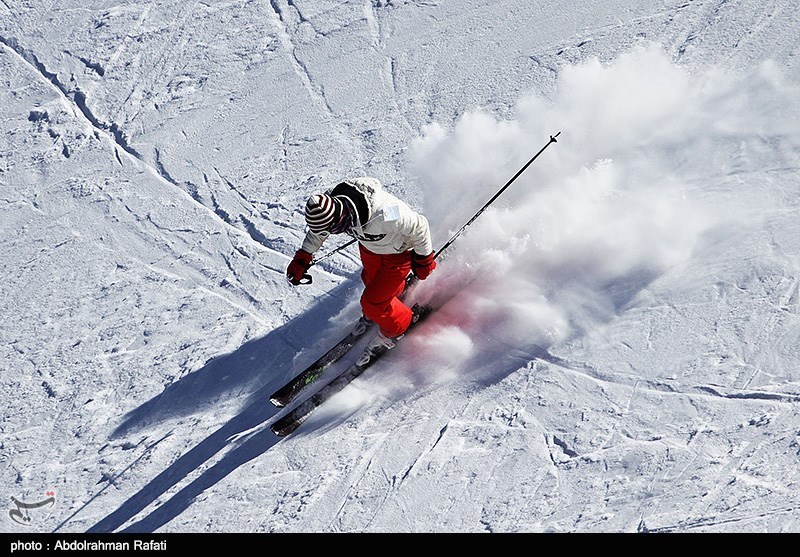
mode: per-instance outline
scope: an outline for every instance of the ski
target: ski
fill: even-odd
[[[315,410],[331,397],[360,375],[380,358],[388,349],[381,353],[373,355],[367,362],[354,364],[324,387],[277,421],[271,426],[271,430],[278,436],[282,437],[288,435],[297,429],[311,414]]]
[[[276,407],[284,407],[294,400],[301,391],[318,379],[333,364],[345,355],[368,332],[374,329],[374,325],[370,324],[363,327],[356,328],[350,333],[300,373],[276,391],[270,396],[270,400]]]
[[[340,359],[363,337],[375,328],[372,322],[363,323],[363,316],[360,321],[361,326],[354,327],[352,332],[340,341],[308,367],[276,391],[270,396],[270,400],[276,407],[286,407],[303,390],[309,385],[320,378],[326,370]],[[406,286],[404,291],[399,297],[402,301],[408,293],[418,280],[412,273],[406,280]]]
[[[310,397],[279,419],[271,426],[271,430],[278,436],[282,437],[288,435],[294,431],[321,405],[355,379],[387,353],[390,349],[382,347],[382,349],[374,352],[368,357],[363,357]],[[421,311],[417,320],[412,325],[416,325],[432,312],[431,307],[425,307]],[[402,336],[404,337],[409,333],[407,332]]]

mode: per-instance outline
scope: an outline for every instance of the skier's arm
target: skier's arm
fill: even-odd
[[[412,250],[411,258],[412,270],[417,277],[421,280],[425,280],[433,271],[436,267],[433,250],[429,224],[426,217],[412,211],[408,215],[404,221],[405,231],[408,239],[408,243]]]
[[[408,245],[416,254],[423,257],[431,254],[433,250],[429,224],[425,216],[410,210],[401,221],[401,225]]]
[[[317,233],[309,230],[306,235],[301,247],[295,254],[286,271],[287,278],[292,285],[307,284],[304,280],[308,278],[306,274],[312,263],[313,255],[321,246],[330,234],[327,232]]]
[[[304,240],[300,248],[308,253],[313,254],[321,248],[326,239],[330,236],[330,232],[321,232],[319,233],[308,230]]]

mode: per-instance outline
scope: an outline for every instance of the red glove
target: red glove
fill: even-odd
[[[436,263],[434,259],[434,253],[432,252],[426,256],[422,256],[412,251],[411,265],[412,271],[420,280],[424,280],[433,272],[436,267]]]
[[[312,258],[312,254],[301,249],[296,252],[296,253],[293,259],[289,265],[286,274],[289,281],[292,285],[300,285],[307,272],[311,265]]]

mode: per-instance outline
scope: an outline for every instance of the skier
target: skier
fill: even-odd
[[[365,288],[360,301],[363,314],[356,328],[364,330],[371,321],[378,325],[379,333],[365,350],[364,357],[393,348],[397,340],[430,308],[417,306],[410,308],[397,297],[405,290],[407,276],[411,273],[423,281],[436,269],[429,226],[426,217],[412,210],[406,203],[384,190],[381,183],[375,178],[361,177],[339,183],[329,191],[309,197],[305,206],[305,216],[308,229],[305,239],[286,270],[287,277],[292,285],[302,284],[312,263],[313,255],[330,235],[346,233],[358,240],[363,269],[361,275]]]

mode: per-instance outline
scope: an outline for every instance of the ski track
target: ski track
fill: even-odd
[[[270,4],[275,14],[276,22],[275,26],[284,49],[292,61],[292,65],[296,74],[300,79],[305,89],[323,110],[331,120],[336,120],[336,115],[327,98],[322,87],[316,84],[307,66],[299,57],[297,53],[297,49],[291,38],[288,17],[280,6],[280,0],[270,0]],[[302,16],[299,10],[295,8],[295,12],[298,14],[301,23],[308,22]],[[294,8],[293,3],[289,1],[287,5]]]
[[[606,374],[599,371],[587,363],[573,362],[568,362],[554,356],[544,356],[541,360],[560,366],[566,371],[589,378],[600,384],[604,383],[631,388],[632,392],[638,388],[642,388],[650,392],[661,394],[692,397],[696,396],[730,400],[745,400],[758,402],[794,404],[800,401],[800,394],[766,392],[753,390],[749,391],[740,389],[732,393],[725,393],[723,389],[710,385],[688,385],[676,382],[652,382],[643,380],[631,374],[630,378],[618,373]]]
[[[379,435],[376,440],[359,460],[352,473],[348,475],[345,484],[348,486],[342,496],[341,501],[332,521],[336,526],[333,531],[346,532],[351,530],[342,526],[342,515],[349,502],[354,498],[353,493],[359,491],[359,484],[373,465],[374,457],[390,435],[390,433],[386,432]],[[363,524],[354,531],[362,531],[369,526],[385,500],[385,495],[377,509],[368,509],[360,513]]]
[[[404,528],[422,528],[403,495],[414,492],[411,480],[435,477],[424,465],[455,462],[465,450],[452,440],[477,439],[479,429],[526,430],[537,440],[531,461],[548,468],[531,481],[529,505],[552,505],[545,511],[537,507],[539,524],[576,531],[597,529],[602,515],[618,512],[622,504],[614,476],[629,473],[614,461],[618,454],[656,454],[646,488],[634,487],[646,495],[625,511],[638,532],[725,531],[763,519],[797,516],[800,505],[767,503],[764,508],[727,508],[726,493],[736,481],[763,482],[768,491],[778,488],[747,470],[772,445],[791,444],[797,434],[790,421],[800,395],[749,387],[756,379],[778,366],[778,355],[759,356],[760,331],[738,331],[739,337],[726,337],[727,349],[752,366],[740,371],[729,386],[678,380],[651,380],[565,355],[532,355],[525,371],[525,392],[541,387],[531,365],[541,362],[553,377],[585,378],[605,392],[620,388],[607,401],[620,418],[594,431],[606,438],[597,450],[584,451],[585,439],[572,438],[536,416],[519,416],[532,410],[519,395],[515,399],[493,384],[472,395],[453,415],[432,416],[425,429],[427,441],[407,450],[403,466],[392,470],[382,458],[394,448],[395,431],[371,428],[377,414],[404,426],[402,411],[382,413],[393,405],[374,404],[355,413],[354,428],[318,428],[314,434],[278,441],[271,439],[266,418],[237,433],[251,418],[240,414],[200,441],[189,437],[183,446],[172,447],[160,474],[136,487],[124,484],[130,473],[143,467],[175,430],[170,429],[148,444],[118,472],[102,472],[102,486],[83,502],[74,505],[53,531],[67,531],[87,511],[103,505],[113,510],[98,522],[113,531],[180,529],[201,507],[197,501],[217,493],[211,489],[229,476],[253,474],[242,466],[258,457],[270,463],[276,451],[290,460],[327,434],[353,440],[352,452],[345,445],[332,461],[308,472],[275,469],[274,474],[296,487],[296,476],[306,478],[299,492],[287,487],[274,503],[273,516],[258,523],[264,530],[307,528],[322,516],[328,532],[368,531],[386,526],[381,520],[392,502]],[[210,198],[206,203],[194,183],[182,183],[169,174],[162,145],[153,145],[153,164],[134,147],[116,122],[142,87],[151,87],[180,64],[199,2],[183,5],[156,52],[136,53],[137,35],[151,19],[158,3],[143,5],[134,24],[105,64],[66,50],[98,77],[133,57],[154,55],[140,81],[134,83],[107,122],[89,108],[90,91],[68,85],[17,38],[0,36],[2,45],[51,87],[93,135],[106,137],[120,166],[129,160],[206,211],[228,234],[232,254],[221,256],[221,262],[236,281],[236,300],[194,282],[193,286],[231,306],[265,328],[270,322],[259,314],[259,296],[246,286],[232,256],[256,259],[234,243],[234,237],[282,259],[282,239],[261,231],[249,215],[259,214],[254,201],[216,166],[211,166],[217,179],[201,172]],[[795,45],[800,41],[798,1],[774,1],[752,13],[733,0],[688,1],[650,15],[593,28],[528,56],[545,83],[556,78],[562,64],[596,55],[610,58],[609,43],[622,47],[646,36],[657,35],[673,45],[673,56],[683,64],[696,63],[708,43],[719,45],[719,54],[706,55],[734,68],[762,55],[757,44]],[[270,23],[277,32],[282,51],[321,118],[331,123],[340,144],[359,143],[362,160],[370,160],[380,152],[381,142],[351,126],[326,92],[324,76],[318,80],[294,38],[301,24],[324,36],[314,18],[304,13],[304,3],[291,0],[270,0]],[[762,413],[763,422],[751,417],[750,427],[772,427],[770,439],[736,437],[740,424],[728,421],[715,430],[702,423],[682,423],[694,429],[643,439],[628,431],[623,418],[633,411],[636,398],[647,393],[661,399],[682,398],[702,416],[701,406],[708,400],[734,410],[747,403]],[[736,440],[721,468],[715,470],[720,479],[682,518],[675,509],[654,517],[654,506],[668,494],[658,491],[660,481],[668,478],[674,486],[706,461],[712,439],[707,433]],[[392,27],[383,24],[379,4],[368,0],[359,5],[372,51],[385,58],[380,75],[391,95],[391,107],[407,134],[418,128],[403,106],[400,78],[404,58],[387,49]],[[163,265],[175,263],[200,248],[205,230],[167,227],[123,203],[143,241],[165,244]],[[764,292],[759,306],[783,307],[789,316],[800,298],[800,278],[783,275],[777,292],[764,277],[755,277]],[[506,517],[498,506],[483,508],[477,525],[487,531],[507,531],[527,522]],[[609,475],[582,503],[575,482],[592,480],[574,471],[578,465],[602,467]],[[276,138],[284,170],[290,169],[290,130],[283,126]],[[494,422],[467,412],[468,405],[492,403],[492,396],[507,398],[492,407]],[[466,482],[463,490],[441,506],[444,517],[457,516],[460,498],[471,496]],[[137,259],[143,269],[174,280],[185,278],[153,262]],[[770,353],[788,350],[798,338],[788,332],[770,342]],[[38,259],[70,243],[66,241],[44,247],[19,268],[31,270]],[[501,457],[486,469],[481,479],[502,483]],[[198,235],[188,251],[170,239],[178,232]],[[796,259],[772,234],[773,250],[787,261]],[[690,453],[679,466],[667,461],[670,449]],[[796,166],[751,171],[735,169],[728,174],[795,171]],[[767,319],[768,334],[785,326],[778,317]],[[534,498],[553,490],[562,497],[555,503]],[[111,487],[140,491],[123,493],[109,505]],[[48,397],[56,397],[55,388],[45,379],[41,385]],[[275,275],[284,273],[280,267],[259,264]],[[653,349],[653,328],[649,328],[645,345]],[[293,228],[290,222],[274,222],[284,232]],[[438,478],[451,485],[457,472]],[[0,0],[13,17],[18,16],[6,0]],[[681,308],[672,304],[667,308],[680,316]],[[351,21],[334,31],[346,32]],[[422,406],[424,394],[412,400]]]
[[[82,116],[83,121],[97,133],[101,134],[125,152],[130,160],[142,166],[159,180],[176,188],[179,192],[193,203],[198,205],[222,224],[236,234],[246,239],[261,250],[265,250],[277,255],[282,253],[259,242],[254,233],[235,227],[233,219],[221,217],[218,210],[208,207],[196,198],[191,195],[172,178],[159,161],[155,167],[151,165],[133,148],[127,143],[126,135],[115,123],[109,124],[101,121],[92,113],[87,104],[85,94],[78,89],[72,90],[59,81],[57,75],[49,71],[38,59],[35,54],[20,45],[16,39],[9,39],[0,35],[0,41],[7,49],[15,54],[46,81],[50,84],[63,100],[73,107],[73,114]]]

